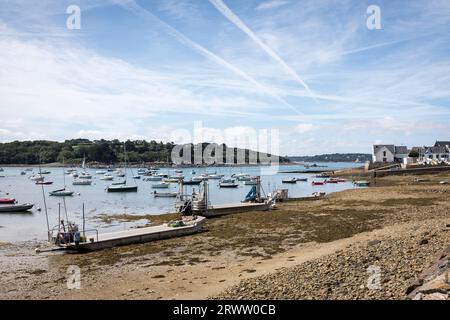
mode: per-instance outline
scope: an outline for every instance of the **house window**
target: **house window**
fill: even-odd
[[[383,157],[386,157],[386,151],[383,151]]]

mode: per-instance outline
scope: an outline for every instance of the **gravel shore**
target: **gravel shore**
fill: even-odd
[[[431,221],[412,223],[388,230],[387,234],[361,245],[357,245],[313,261],[309,261],[294,267],[288,268],[256,278],[245,280],[214,298],[223,299],[405,299],[407,289],[417,277],[436,257],[450,241],[450,228],[446,227],[446,219],[431,220]],[[381,275],[377,279],[377,272]]]

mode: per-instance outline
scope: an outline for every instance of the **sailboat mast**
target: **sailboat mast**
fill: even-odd
[[[44,184],[41,184],[41,188],[43,197],[45,213],[46,217],[47,228],[48,240],[49,241],[51,240],[50,233],[49,221],[47,208],[45,195]],[[39,158],[39,177],[42,177],[42,171],[41,169],[42,155],[40,151]]]
[[[64,166],[65,160],[63,156],[63,164],[62,168],[63,172],[63,178],[64,190],[66,187],[66,183],[65,174],[65,170]]]

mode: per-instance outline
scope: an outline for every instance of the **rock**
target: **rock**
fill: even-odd
[[[429,240],[425,238],[426,239],[422,239],[419,243],[419,245],[424,245],[429,243]]]
[[[449,299],[449,298],[448,294],[436,293],[431,293],[433,294],[424,295],[422,298],[422,300],[445,300]]]
[[[427,282],[419,288],[418,287],[418,292],[420,292],[424,294],[435,293],[441,293],[448,294],[450,291],[450,284],[448,278],[448,274],[444,273],[432,280],[428,282]]]
[[[379,240],[372,240],[368,242],[369,247],[370,246],[373,246],[378,244],[382,242]]]

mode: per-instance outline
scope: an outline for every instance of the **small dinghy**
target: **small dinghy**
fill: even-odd
[[[23,212],[25,212],[33,208],[34,204],[22,204],[18,205],[18,204],[16,205],[1,205],[0,208],[0,213]]]
[[[325,185],[325,182],[323,181],[313,181],[312,184],[314,186]]]
[[[361,181],[354,181],[353,184],[358,187],[367,187],[371,184],[369,183],[371,182],[363,180]]]
[[[296,180],[299,182],[307,182],[308,180],[308,178],[297,178]]]

